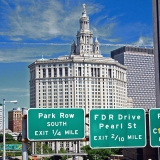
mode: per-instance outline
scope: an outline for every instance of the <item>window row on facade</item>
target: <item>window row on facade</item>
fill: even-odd
[[[70,77],[75,76],[84,77],[98,77],[115,78],[123,80],[125,80],[125,73],[122,72],[118,70],[107,68],[106,69],[102,68],[89,68],[79,67],[75,68],[75,70],[65,67],[63,68],[48,68],[38,69],[35,74],[35,70],[32,70],[30,74],[31,75],[31,79],[38,78],[46,78],[63,77]]]

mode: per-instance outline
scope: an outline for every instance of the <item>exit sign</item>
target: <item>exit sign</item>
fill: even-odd
[[[146,144],[146,128],[145,113],[144,109],[139,109],[141,108],[135,109],[121,109],[117,108],[115,109],[94,109],[90,110],[90,144],[91,148],[123,148],[144,147]]]
[[[22,149],[22,144],[5,144],[5,149],[7,150],[11,150],[9,151],[13,150],[17,150],[21,151]],[[2,152],[3,148],[3,145],[1,143],[0,145],[0,149]]]
[[[153,147],[160,147],[160,108],[153,108],[149,110],[149,121],[150,137],[150,145]]]
[[[84,110],[80,108],[72,108],[62,109],[44,108],[31,108],[28,110],[27,123],[27,135],[29,140],[32,141],[39,141],[58,140],[65,140],[80,139],[84,138],[85,134],[84,128],[85,122]]]

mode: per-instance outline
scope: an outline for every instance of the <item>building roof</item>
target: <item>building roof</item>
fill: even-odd
[[[18,112],[16,111],[21,112],[22,112],[20,108],[18,107],[19,108],[14,108],[10,111],[7,112]]]
[[[109,57],[83,57],[79,55],[73,55],[75,56],[71,55],[73,56],[62,56],[57,58],[51,59],[46,59],[42,60],[42,59],[37,60],[28,66],[30,68],[36,64],[47,64],[51,63],[50,64],[56,63],[60,64],[58,63],[76,63],[93,64],[91,63],[96,64],[102,64],[115,65],[122,68],[126,69],[126,67],[125,66],[121,64],[117,61]]]
[[[127,51],[131,52],[136,53],[136,52],[149,54],[153,54],[153,48],[144,48],[138,47],[128,46],[124,46],[115,50],[111,51],[111,56],[113,59],[115,55],[125,52],[129,52]]]

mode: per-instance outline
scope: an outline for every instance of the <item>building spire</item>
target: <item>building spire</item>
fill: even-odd
[[[82,17],[86,17],[86,4],[83,4],[83,8]]]
[[[89,22],[89,17],[87,16],[86,9],[86,4],[81,5],[83,6],[82,16],[81,16],[79,21],[80,25],[80,28],[78,32],[77,33],[77,44],[72,44],[71,49],[71,55],[76,55],[94,57],[102,57],[99,49],[99,44],[97,38],[96,39],[94,43],[93,40],[93,34],[91,30],[90,31]]]
[[[96,36],[95,42],[98,43],[98,40]]]

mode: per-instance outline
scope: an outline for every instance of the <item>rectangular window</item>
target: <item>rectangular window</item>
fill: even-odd
[[[44,67],[43,72],[43,78],[47,77],[46,76],[46,69]]]
[[[93,78],[93,68],[91,68],[91,75]]]
[[[108,77],[111,78],[111,69],[108,69]]]
[[[65,76],[68,76],[68,69],[69,68],[65,67]]]
[[[57,77],[57,68],[54,68],[54,77]]]
[[[78,67],[78,76],[81,76],[81,67]]]
[[[100,77],[100,69],[99,67],[97,73],[98,71],[98,77]]]
[[[59,76],[62,77],[62,68],[59,68]]]
[[[51,68],[48,68],[48,77],[51,77]]]

